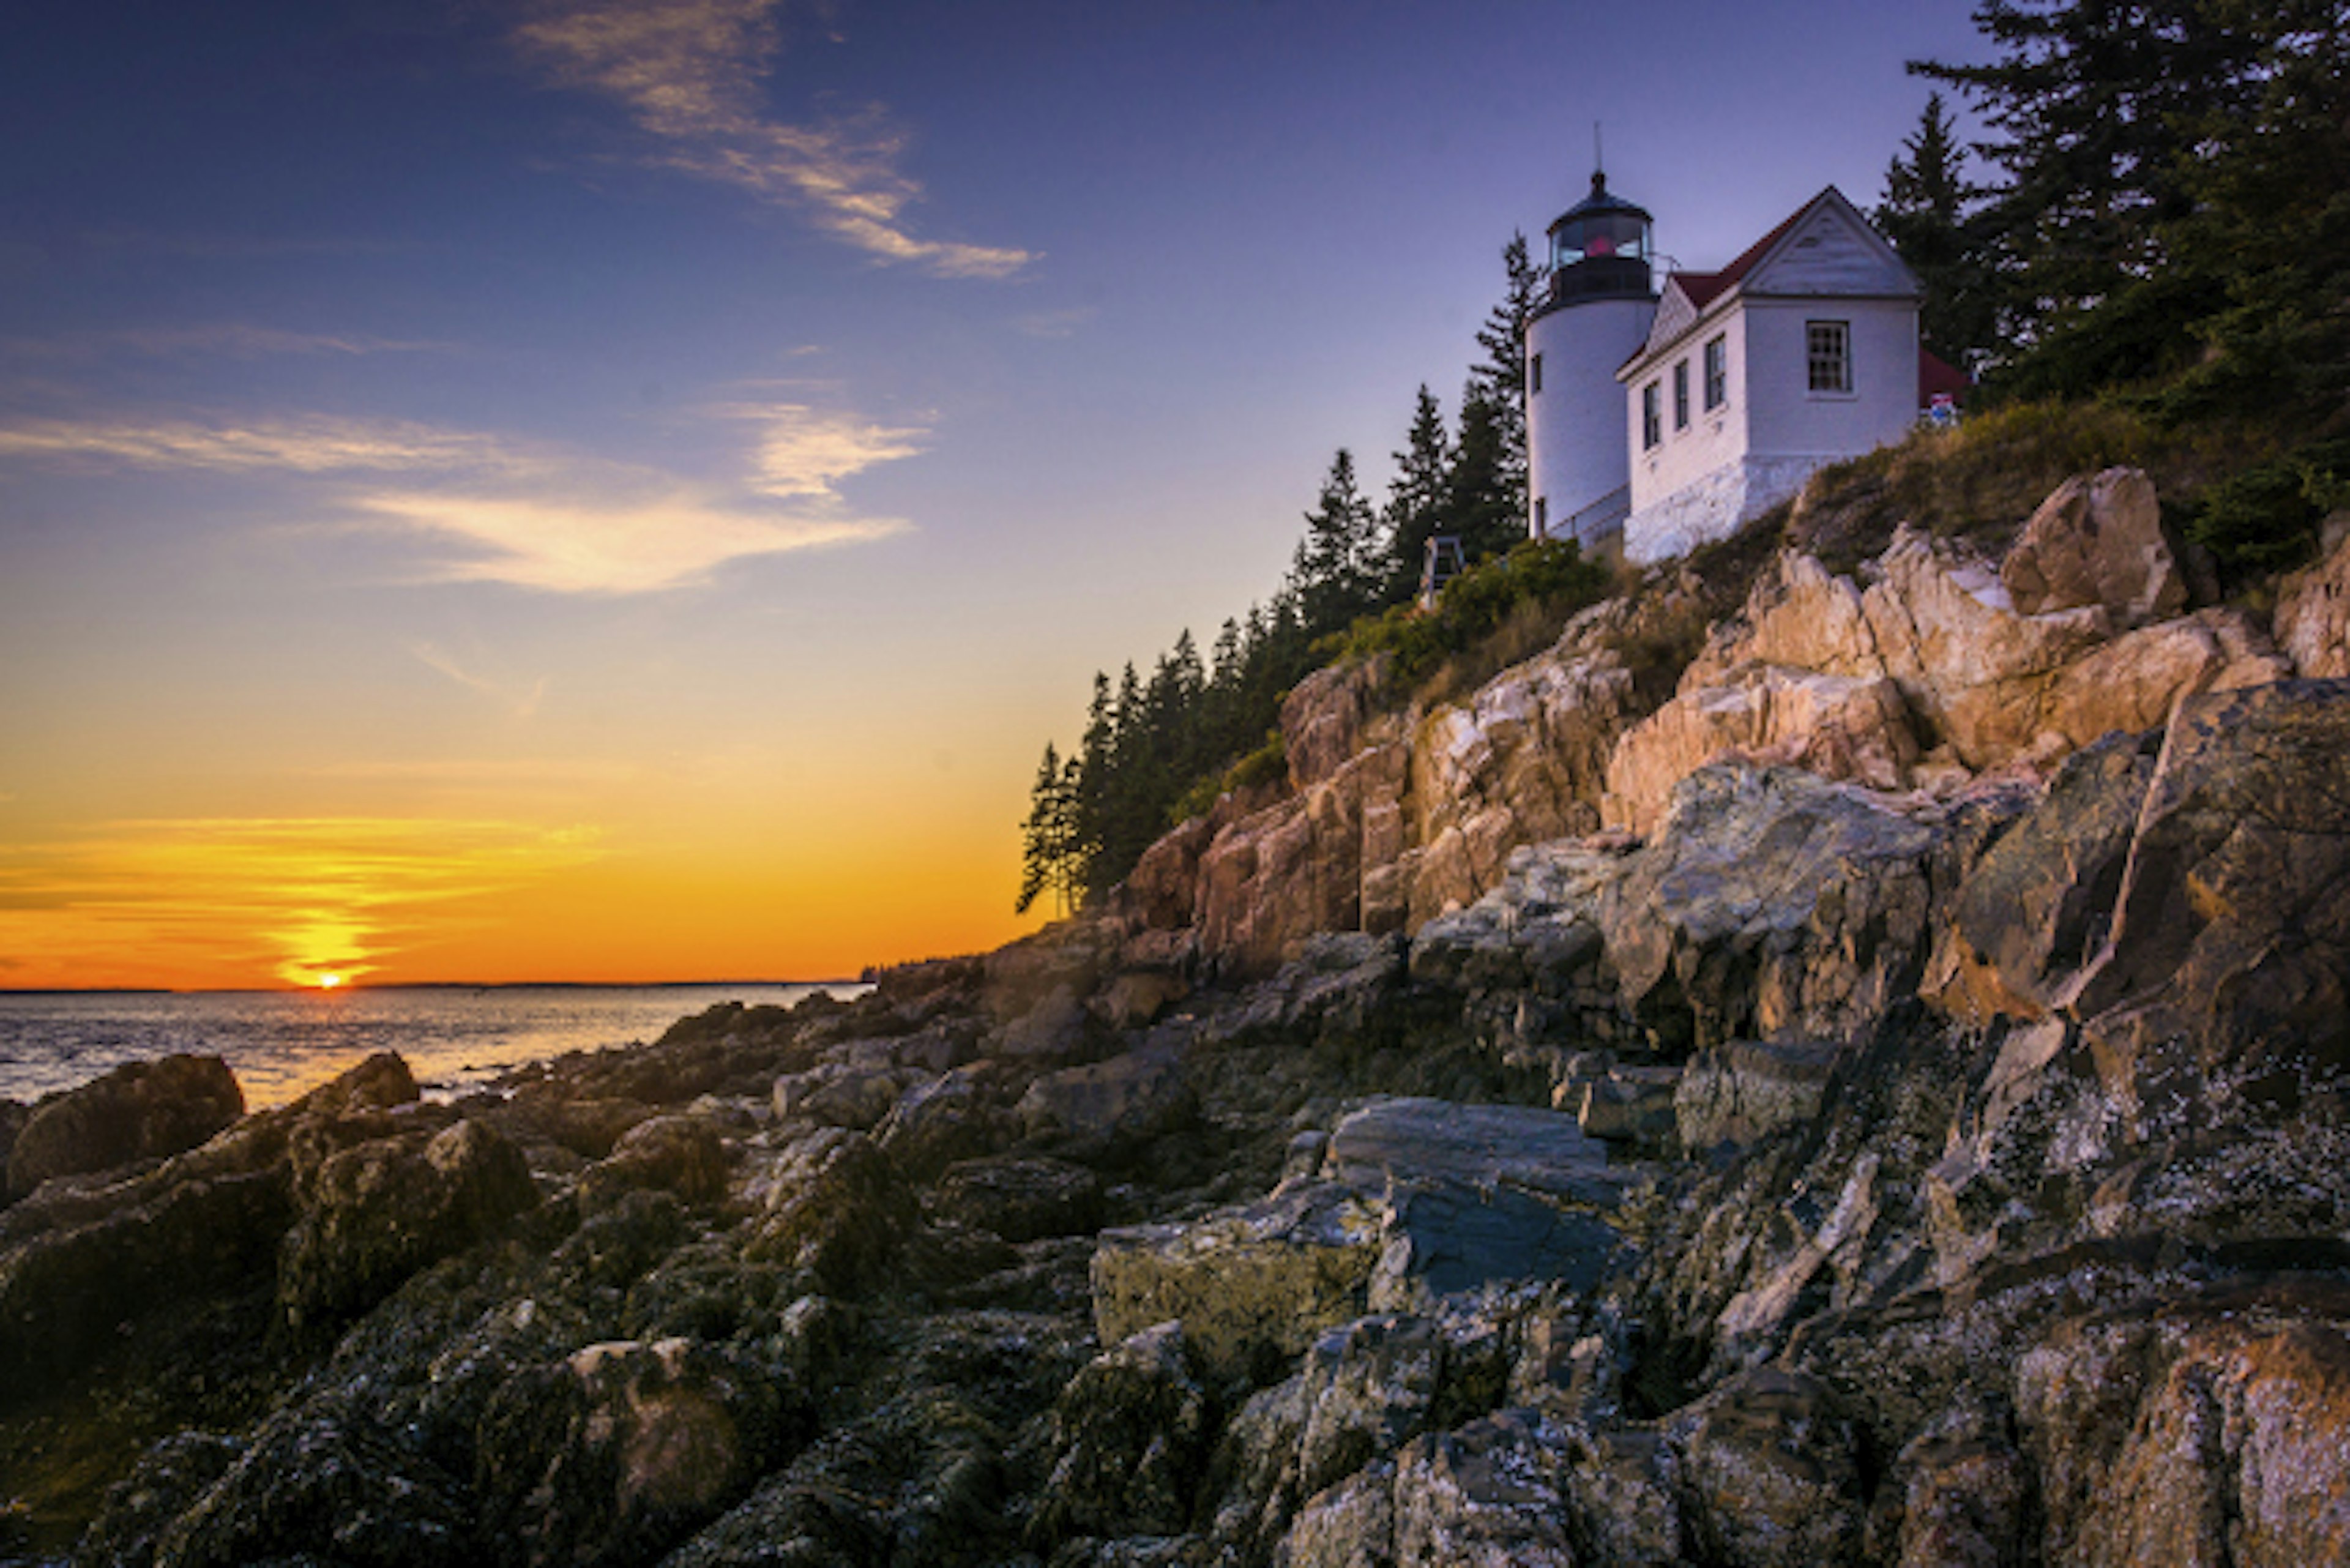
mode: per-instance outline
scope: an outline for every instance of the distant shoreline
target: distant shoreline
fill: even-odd
[[[846,986],[872,983],[857,976],[806,980],[745,979],[742,978],[656,981],[562,981],[393,982],[379,985],[348,983],[334,987],[231,987],[179,989],[161,987],[0,987],[0,996],[275,995],[317,995],[386,992],[534,990],[644,990],[751,987]]]

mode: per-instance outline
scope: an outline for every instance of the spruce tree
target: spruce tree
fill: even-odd
[[[1428,539],[1445,531],[1454,450],[1439,403],[1423,382],[1419,390],[1404,451],[1393,453],[1396,468],[1387,501],[1385,521],[1389,557],[1386,600],[1395,604],[1409,602],[1419,585]]]
[[[1540,296],[1541,275],[1532,262],[1523,233],[1514,233],[1503,250],[1505,275],[1505,294],[1478,329],[1475,337],[1485,356],[1471,369],[1471,380],[1475,392],[1492,404],[1492,420],[1500,440],[1498,466],[1501,483],[1511,490],[1516,509],[1522,519],[1527,513],[1528,459],[1525,418],[1525,331]]]
[[[1465,389],[1453,461],[1447,475],[1444,531],[1459,536],[1465,557],[1471,563],[1505,553],[1526,536],[1522,465],[1513,475],[1509,453],[1506,409],[1491,391],[1472,379]]]
[[[1056,912],[1066,915],[1075,908],[1082,884],[1082,857],[1078,842],[1076,795],[1081,774],[1075,757],[1065,765],[1048,741],[1032,790],[1032,806],[1023,830],[1023,873],[1014,911],[1024,915],[1043,896],[1050,893]]]
[[[1378,604],[1387,556],[1376,511],[1360,492],[1351,453],[1343,447],[1336,453],[1315,507],[1305,514],[1305,532],[1296,549],[1290,579],[1309,639],[1342,629]]]
[[[1980,215],[1978,254],[1995,282],[2001,337],[2021,352],[2006,383],[2024,392],[2072,396],[2178,368],[2198,351],[2192,324],[2222,303],[2208,273],[2169,267],[2172,227],[2194,211],[2194,168],[2201,154],[2191,128],[2205,118],[2243,119],[2257,101],[2258,34],[2248,23],[2260,8],[2229,0],[1979,0],[1973,18],[1998,52],[1988,64],[1912,63],[1911,70],[1964,92],[1998,136],[1976,149],[2006,176]]]
[[[1918,130],[1906,139],[1887,170],[1885,196],[1871,216],[1920,282],[1919,333],[1925,346],[1952,364],[1977,369],[1990,356],[1997,342],[1996,317],[1989,273],[1978,252],[1968,220],[1981,193],[1968,183],[1964,172],[1965,151],[1939,91],[1929,93]]]

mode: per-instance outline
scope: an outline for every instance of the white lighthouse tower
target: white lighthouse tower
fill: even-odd
[[[1587,553],[1617,541],[1630,507],[1629,459],[1625,435],[1624,392],[1615,372],[1646,342],[1658,302],[1651,277],[1652,219],[1647,211],[1607,192],[1603,171],[1594,171],[1590,193],[1550,225],[1546,288],[1525,329],[1526,409],[1531,536],[1575,540]]]

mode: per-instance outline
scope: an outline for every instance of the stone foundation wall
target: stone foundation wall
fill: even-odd
[[[1832,454],[1790,457],[1752,457],[1722,466],[1630,514],[1624,525],[1624,552],[1630,561],[1644,565],[1683,555],[1698,545],[1728,536],[1744,523],[1796,493],[1813,472],[1836,458]]]

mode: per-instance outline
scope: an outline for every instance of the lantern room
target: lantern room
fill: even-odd
[[[1548,230],[1550,247],[1549,303],[1564,303],[1586,297],[1651,297],[1652,218],[1644,209],[1607,191],[1604,171],[1594,171],[1589,195],[1555,221]]]

